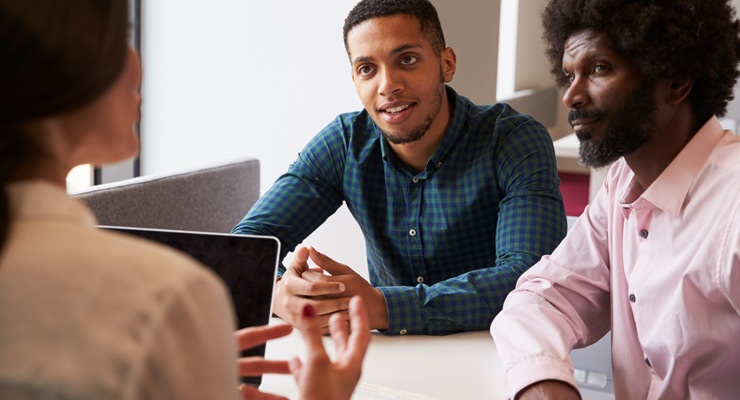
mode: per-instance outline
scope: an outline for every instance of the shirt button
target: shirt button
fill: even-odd
[[[417,281],[418,283],[422,283],[424,282],[424,278],[420,276],[418,278],[417,276]]]
[[[631,303],[635,303],[636,299],[636,296],[634,294],[630,294],[629,296],[629,300]]]
[[[410,229],[409,231],[409,235],[412,236],[416,236],[417,232],[415,229]]]
[[[639,234],[641,238],[646,239],[648,236],[648,231],[643,229],[644,230],[641,230]]]
[[[413,177],[412,180],[413,183],[417,183],[419,182],[419,178],[417,177]]]
[[[401,329],[399,332],[399,334],[403,335],[407,334],[407,330],[405,329]]]
[[[646,365],[651,368],[652,368],[651,363],[649,359],[650,358],[645,358]]]
[[[437,168],[441,168],[443,164],[443,162],[438,162],[437,164]]]

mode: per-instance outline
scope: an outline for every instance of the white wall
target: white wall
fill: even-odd
[[[518,0],[519,6],[517,32],[515,83],[514,90],[537,89],[553,86],[554,82],[549,73],[550,65],[544,54],[544,45],[541,39],[543,31],[540,16],[547,0]]]
[[[354,110],[360,106],[349,78],[349,70],[341,36],[342,19],[353,4],[354,0],[290,1],[289,8],[283,1],[257,2],[233,0],[144,0],[142,53],[144,76],[142,119],[142,169],[145,174],[162,172],[204,162],[246,154],[260,157],[267,178],[273,181],[279,171],[283,171],[309,138],[339,112]]]
[[[260,158],[263,192],[284,172],[308,140],[339,113],[359,109],[361,105],[354,91],[341,34],[343,20],[355,0],[287,1],[260,2],[232,0],[144,0],[142,53],[144,76],[142,116],[142,174],[160,173],[243,155],[251,155]],[[364,252],[359,229],[346,222],[334,229],[341,231],[337,238],[345,248],[358,248],[359,254]],[[316,247],[333,256],[332,250],[315,242]]]
[[[263,192],[284,172],[306,142],[338,114],[362,108],[350,79],[350,69],[342,39],[342,22],[357,0],[291,0],[262,2],[238,0],[142,0],[142,59],[144,68],[141,169],[144,175],[165,172],[243,155],[253,155],[261,160]],[[432,0],[438,9],[448,43],[455,49],[458,57],[458,72],[451,85],[476,102],[493,102],[495,98],[499,0],[484,2],[461,2],[454,0]],[[358,227],[344,207],[305,242],[365,273],[364,243]]]
[[[498,60],[499,22],[501,0],[475,1],[445,0],[431,0],[438,12],[448,46],[453,48],[457,56],[457,70],[451,85],[462,95],[479,104],[495,103]]]

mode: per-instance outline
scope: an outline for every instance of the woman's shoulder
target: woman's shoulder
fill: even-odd
[[[122,301],[132,302],[141,301],[144,305],[154,296],[161,296],[164,292],[171,296],[183,296],[196,285],[202,291],[220,293],[228,300],[226,287],[215,273],[189,256],[185,254],[157,243],[120,233],[83,225],[68,224],[63,221],[29,221],[14,226],[4,252],[3,268],[7,268],[21,275],[44,276],[49,284],[67,285],[82,291],[108,298],[120,296]]]
[[[29,221],[15,225],[0,262],[0,321],[14,321],[0,340],[0,359],[24,360],[13,364],[13,368],[20,381],[33,381],[43,365],[45,385],[72,393],[88,393],[94,387],[111,394],[121,390],[122,385],[144,379],[139,373],[142,366],[160,366],[175,353],[172,346],[199,348],[204,343],[232,350],[231,333],[235,327],[233,309],[227,289],[217,276],[206,267],[185,255],[155,243],[98,228],[56,221]],[[84,376],[86,383],[78,385],[70,375],[70,369],[77,376]],[[48,365],[48,355],[54,355],[54,367]],[[100,392],[88,397],[106,398]],[[214,362],[214,366],[225,360],[225,356]],[[123,380],[104,378],[119,375]],[[121,368],[128,372],[121,376]]]

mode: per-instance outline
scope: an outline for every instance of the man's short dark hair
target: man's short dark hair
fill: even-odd
[[[348,34],[354,27],[363,22],[375,18],[403,14],[415,17],[420,23],[421,34],[427,39],[436,53],[441,53],[446,47],[445,41],[438,15],[433,5],[427,0],[362,0],[352,9],[345,20],[343,31],[343,37],[346,50],[349,55],[349,47],[347,41]]]
[[[738,77],[738,58],[740,54],[740,22],[736,18],[735,11],[728,0],[550,0],[543,12],[544,39],[546,47],[546,53],[552,66],[552,72],[561,86],[568,86],[562,70],[562,63],[565,41],[576,32],[586,29],[590,29],[604,34],[621,54],[631,61],[648,81],[696,79],[688,99],[701,125],[713,115],[725,115],[728,102],[733,99],[733,89]]]

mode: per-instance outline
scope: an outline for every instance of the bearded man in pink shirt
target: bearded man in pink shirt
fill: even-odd
[[[579,399],[569,355],[570,349],[588,346],[611,330],[615,394],[617,399],[729,399],[740,395],[740,136],[724,130],[717,117],[724,115],[739,74],[740,26],[729,0],[551,0],[543,12],[544,38],[553,73],[564,89],[563,103],[570,109],[568,118],[580,142],[581,163],[595,168],[612,164],[602,188],[558,248],[523,275],[490,328],[506,370],[512,399]]]

